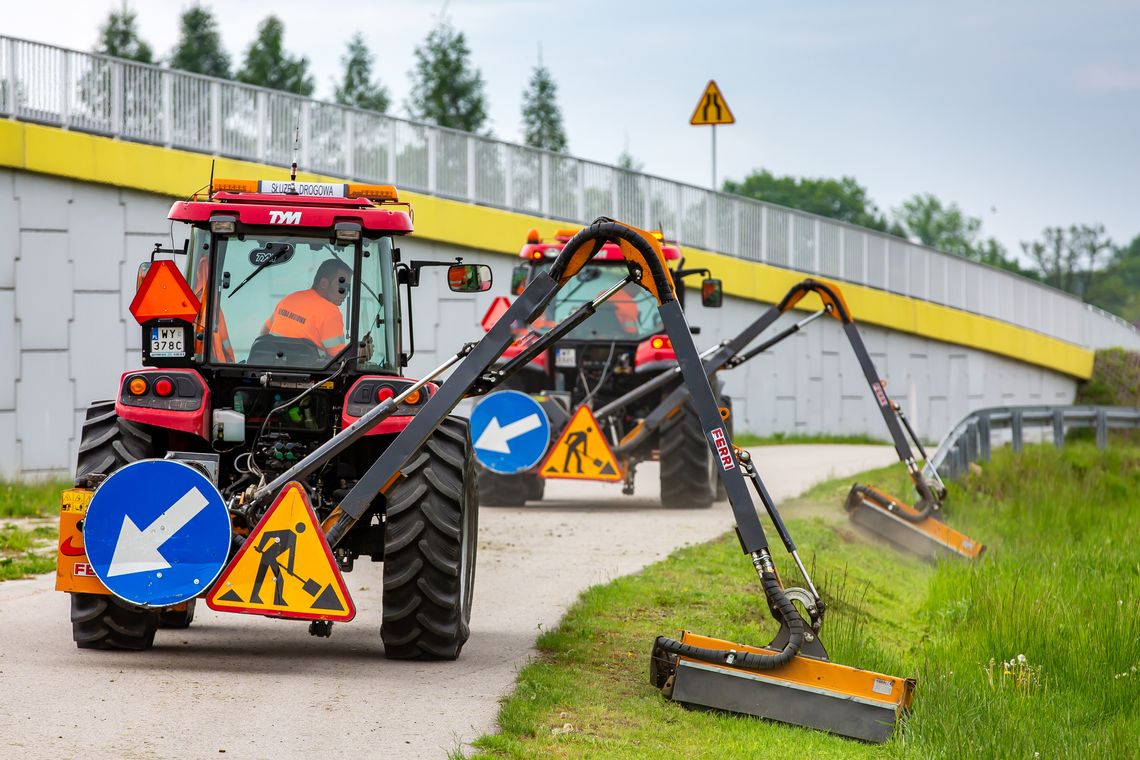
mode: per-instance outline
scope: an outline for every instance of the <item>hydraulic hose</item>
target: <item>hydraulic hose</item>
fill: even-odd
[[[785,594],[775,573],[764,570],[761,574],[761,585],[770,604],[777,610],[789,632],[788,641],[783,650],[775,654],[762,654],[698,647],[666,637],[657,637],[656,647],[673,654],[713,664],[760,671],[777,669],[789,663],[799,652],[803,643],[805,624],[797,609]]]

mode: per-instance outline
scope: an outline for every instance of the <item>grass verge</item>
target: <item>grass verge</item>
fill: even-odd
[[[853,435],[827,434],[792,434],[778,433],[762,436],[750,433],[742,433],[733,435],[733,443],[741,447],[772,445],[797,444],[863,444],[882,445],[886,441],[861,434]]]
[[[0,480],[0,517],[27,517],[57,515],[61,491],[72,486],[70,482],[59,480],[26,483]]]
[[[51,550],[54,546],[58,532],[57,527],[48,525],[19,525],[9,522],[0,524],[0,581],[16,579],[28,576],[53,571],[56,565],[56,554]]]
[[[835,661],[919,679],[915,708],[907,724],[886,745],[866,745],[812,731],[753,719],[687,710],[664,700],[647,682],[648,652],[654,636],[686,628],[737,641],[763,643],[776,626],[759,608],[755,579],[733,538],[683,549],[640,573],[586,591],[558,627],[538,638],[539,658],[521,670],[515,691],[501,705],[499,734],[484,736],[474,744],[480,757],[724,757],[749,756],[860,757],[1136,757],[1140,730],[1140,569],[1134,539],[1140,529],[1140,449],[1097,450],[1079,444],[1059,453],[1050,447],[1030,448],[1019,458],[1001,450],[984,472],[953,485],[947,519],[991,546],[979,562],[948,561],[932,567],[857,537],[844,519],[795,518],[826,498],[837,513],[851,479],[822,484],[788,507],[789,524],[830,607],[823,638]],[[897,468],[884,480],[870,480],[888,488],[898,484]]]

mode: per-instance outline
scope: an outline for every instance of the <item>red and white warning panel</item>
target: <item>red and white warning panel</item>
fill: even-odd
[[[312,620],[349,621],[355,616],[355,608],[305,492],[300,484],[292,482],[285,487],[224,571],[206,599],[208,606],[213,610]]]

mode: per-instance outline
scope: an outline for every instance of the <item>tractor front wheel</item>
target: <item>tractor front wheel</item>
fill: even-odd
[[[513,475],[503,475],[478,466],[478,488],[480,504],[491,506],[523,506],[529,500],[539,501],[543,498],[545,481],[542,477],[534,473],[526,472]]]
[[[117,417],[114,401],[100,401],[90,405],[83,425],[76,472],[76,485],[91,488],[99,476],[106,476],[132,462],[161,455],[147,429]],[[140,608],[109,595],[72,592],[71,597],[71,619],[75,644],[82,649],[144,650],[150,648],[161,619],[160,611]]]
[[[662,506],[669,508],[707,508],[716,501],[719,478],[717,467],[699,419],[690,402],[686,402],[676,414],[664,422],[659,432],[660,476],[660,493]]]
[[[388,495],[385,534],[382,640],[388,659],[455,660],[468,638],[477,542],[478,494],[474,459],[467,420],[448,416],[404,469]]]

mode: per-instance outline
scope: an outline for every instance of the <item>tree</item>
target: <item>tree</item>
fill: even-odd
[[[169,64],[171,68],[226,79],[231,78],[231,60],[221,43],[216,20],[210,10],[196,4],[181,15],[179,40],[171,54]]]
[[[644,164],[633,156],[628,149],[624,149],[617,159],[617,166],[621,169],[631,172],[640,172],[644,168]]]
[[[726,180],[723,186],[723,191],[807,212],[893,234],[903,234],[897,225],[891,225],[870,199],[866,190],[853,177],[844,177],[838,180],[825,178],[799,178],[791,176],[776,176],[766,170],[755,170],[741,182]]]
[[[106,21],[99,29],[99,38],[94,51],[105,55],[137,61],[143,63],[154,63],[151,47],[140,38],[136,25],[136,15],[124,1],[119,11],[111,11]]]
[[[980,219],[965,215],[954,202],[945,207],[940,200],[931,194],[915,194],[894,211],[895,218],[911,239],[924,245],[968,258],[976,258],[981,249],[978,239],[982,223]]]
[[[405,105],[412,117],[442,126],[477,133],[484,125],[487,118],[487,104],[483,79],[479,70],[473,68],[469,60],[470,53],[463,33],[454,29],[445,17],[430,31],[422,44],[414,50],[415,64],[410,74],[411,92]]]
[[[258,27],[256,38],[247,49],[243,65],[237,74],[237,79],[242,82],[305,96],[311,95],[314,89],[314,79],[308,72],[309,62],[305,56],[295,58],[286,53],[283,47],[283,23],[276,17],[271,15],[264,19]]]
[[[1024,253],[1033,261],[1045,283],[1068,292],[1084,299],[1098,265],[1107,251],[1112,249],[1112,242],[1104,237],[1105,231],[1103,225],[1093,225],[1071,225],[1067,230],[1060,227],[1048,227],[1043,230],[1041,240],[1020,243]]]
[[[531,147],[563,153],[567,148],[567,140],[563,125],[562,114],[557,102],[557,86],[548,69],[540,62],[533,70],[531,78],[523,95],[522,114],[525,144]]]
[[[1128,245],[1117,248],[1102,270],[1094,272],[1085,296],[1088,302],[1135,323],[1140,322],[1140,235],[1136,235]]]
[[[349,40],[345,54],[341,60],[344,70],[341,83],[335,86],[335,101],[339,104],[380,112],[387,112],[390,104],[390,98],[387,89],[379,82],[372,79],[374,57],[368,49],[361,32],[356,32]]]

